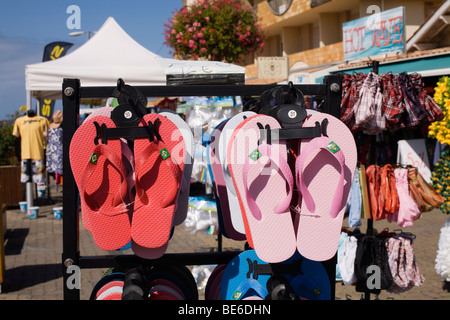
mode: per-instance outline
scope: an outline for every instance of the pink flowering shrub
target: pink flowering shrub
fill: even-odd
[[[252,7],[239,0],[199,0],[194,5],[183,8],[174,14],[173,18],[165,24],[165,44],[173,49],[172,54],[179,58],[197,60],[201,58],[213,61],[220,61],[232,63],[238,63],[248,56],[255,57],[261,54],[264,47],[265,34],[258,22],[258,18]]]

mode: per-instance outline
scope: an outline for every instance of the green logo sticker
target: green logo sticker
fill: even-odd
[[[333,142],[331,142],[327,145],[327,149],[333,153],[333,154],[340,150],[339,146]]]
[[[94,164],[95,166],[97,163],[98,159],[98,155],[95,153],[93,153],[90,158],[89,161],[90,162]]]
[[[255,149],[249,156],[252,160],[256,161],[261,155],[261,154],[258,149]]]
[[[313,293],[314,295],[319,296],[321,294],[321,290],[319,288],[315,287],[313,289]]]
[[[160,152],[161,155],[164,160],[165,160],[170,157],[170,154],[166,148],[163,148]]]
[[[232,296],[234,300],[238,300],[242,294],[240,291],[236,290],[233,294],[233,296]]]

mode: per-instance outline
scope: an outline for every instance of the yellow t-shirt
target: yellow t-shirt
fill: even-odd
[[[46,140],[47,131],[49,126],[49,122],[47,118],[38,115],[31,117],[26,115],[16,119],[14,124],[13,131],[13,135],[17,137],[21,137],[21,156],[22,160],[28,159],[39,160],[44,159],[44,152]]]

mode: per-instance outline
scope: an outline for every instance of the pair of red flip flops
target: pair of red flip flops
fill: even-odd
[[[150,137],[135,137],[132,157],[126,158],[124,150],[131,151],[123,139],[102,140],[99,136],[100,128],[116,128],[115,122],[106,115],[98,115],[88,118],[76,131],[71,141],[70,150],[70,163],[76,183],[80,193],[82,220],[86,229],[91,232],[98,247],[104,250],[118,250],[131,242],[135,253],[140,252],[142,256],[157,257],[164,253],[171,233],[175,216],[177,200],[183,180],[186,147],[180,130],[173,122],[163,115],[150,113],[143,117],[140,126],[150,126]]]

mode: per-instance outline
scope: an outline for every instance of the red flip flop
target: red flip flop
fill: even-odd
[[[97,128],[104,126],[111,128],[115,127],[114,121],[102,115],[91,119],[80,126],[72,137],[69,154],[70,162],[76,183],[80,193],[82,216],[84,221],[88,226],[98,247],[104,250],[116,250],[126,245],[130,240],[130,222],[126,203],[127,193],[127,177],[125,167],[122,161],[122,150],[120,140],[108,140],[106,144],[102,144],[101,139],[97,139]]]
[[[134,242],[140,246],[147,248],[159,248],[164,246],[169,240],[173,223],[176,201],[179,193],[184,165],[185,151],[184,143],[181,135],[175,135],[181,140],[173,139],[173,133],[179,129],[169,119],[158,114],[148,114],[143,117],[145,124],[151,124],[157,133],[150,142],[150,137],[134,139],[135,171],[135,179],[136,193],[132,220],[131,235]]]

